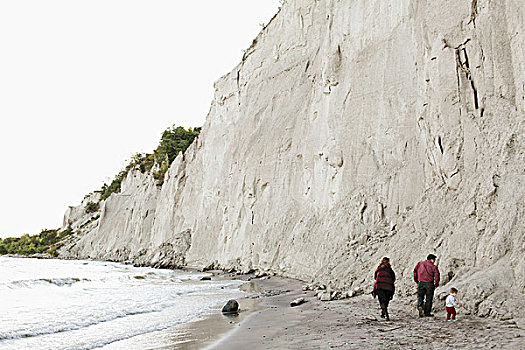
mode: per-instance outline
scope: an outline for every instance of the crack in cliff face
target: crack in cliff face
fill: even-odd
[[[477,16],[477,0],[472,0],[471,6],[471,10],[470,21],[467,23],[471,23],[471,21],[474,25],[475,27],[475,20]]]
[[[437,137],[437,141],[440,151],[440,152],[443,156],[444,152],[444,151],[442,143],[441,136],[439,136]]]
[[[456,60],[456,66],[457,84],[458,96],[461,103],[462,101],[461,95],[462,87],[462,74],[472,90],[472,97],[473,105],[475,110],[479,110],[480,108],[478,93],[471,71],[470,67],[469,58],[465,45],[471,40],[467,39],[465,42],[454,48],[455,52]],[[483,116],[483,108],[480,112],[480,116]]]

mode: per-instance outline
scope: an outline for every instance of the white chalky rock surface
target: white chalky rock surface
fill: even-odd
[[[289,0],[245,53],[242,63],[215,84],[215,97],[200,137],[184,155],[176,158],[160,188],[151,175],[134,171],[125,179],[123,191],[104,201],[98,224],[80,233],[75,242],[62,248],[62,257],[107,259],[159,266],[185,265],[263,271],[318,282],[336,290],[371,289],[373,271],[382,256],[388,255],[398,276],[398,293],[413,294],[412,267],[430,252],[436,253],[442,276],[442,290],[456,285],[464,308],[478,314],[507,318],[523,309],[525,282],[525,199],[525,34],[525,2],[521,0],[426,1],[414,0]],[[66,222],[78,223],[78,215],[64,218]]]

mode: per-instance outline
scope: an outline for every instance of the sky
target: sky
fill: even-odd
[[[278,9],[279,0],[195,0],[191,1],[77,0],[0,1],[0,237],[18,236],[25,233],[36,234],[43,229],[60,228],[66,207],[80,204],[85,195],[100,188],[104,182],[109,182],[136,152],[151,152],[157,145],[163,131],[170,126],[203,126],[213,95],[213,82],[234,68],[242,59],[242,50],[248,48],[261,29],[261,23],[268,23]]]

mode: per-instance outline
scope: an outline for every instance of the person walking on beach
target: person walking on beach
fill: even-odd
[[[446,307],[447,315],[446,317],[447,321],[455,321],[456,319],[456,312],[455,308],[456,304],[456,298],[458,291],[456,288],[452,287],[451,289],[450,287],[450,294],[447,296],[446,301]]]
[[[428,317],[432,316],[431,313],[434,291],[438,287],[440,279],[440,274],[435,262],[437,257],[433,254],[429,254],[426,260],[418,262],[414,268],[413,275],[414,280],[417,284],[418,306],[419,316],[421,317],[425,316]]]
[[[381,317],[389,320],[388,306],[390,301],[393,297],[395,290],[394,284],[395,280],[395,274],[391,267],[390,263],[390,259],[388,257],[384,257],[381,261],[379,265],[374,274],[375,282],[372,294],[374,297],[377,295],[381,309]]]

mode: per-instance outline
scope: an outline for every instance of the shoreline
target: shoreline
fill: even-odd
[[[90,260],[97,265],[89,265],[88,260],[40,259],[36,257],[0,256],[7,269],[2,282],[13,292],[5,297],[21,300],[17,294],[39,301],[41,295],[48,293],[61,296],[60,301],[66,300],[65,307],[58,313],[65,322],[59,322],[53,327],[44,328],[51,322],[43,316],[45,323],[31,322],[29,318],[38,320],[39,311],[28,307],[19,319],[16,315],[1,319],[7,323],[2,328],[2,338],[14,344],[27,344],[41,343],[42,348],[73,348],[80,344],[84,346],[94,346],[104,349],[198,349],[214,342],[258,308],[261,299],[252,298],[257,291],[252,283],[246,283],[253,277],[215,271],[202,272],[196,269],[166,269],[167,273],[158,273],[151,270],[140,270],[129,264]],[[104,295],[104,299],[94,299],[96,303],[105,301],[115,289],[117,297],[110,300],[121,306],[114,309],[109,305],[103,308],[107,313],[100,308],[84,312],[82,308],[86,303],[85,295]],[[240,303],[240,314],[235,317],[225,317],[221,312],[224,302],[235,297]],[[120,287],[133,292],[142,286],[147,288],[149,283],[159,286],[151,289],[153,298],[134,298],[130,293],[118,294]],[[177,286],[182,273],[187,286],[178,293]],[[166,297],[171,301],[160,308],[151,305]],[[187,295],[198,294],[180,303],[175,302],[179,295]],[[143,323],[126,317],[135,315],[146,315]],[[69,288],[74,282],[85,282],[90,284],[75,284],[74,290]],[[174,305],[176,309],[169,313],[163,312]],[[51,298],[51,304],[61,306],[59,302]],[[93,273],[108,276],[92,278]],[[115,263],[124,268],[107,267]],[[143,282],[152,273],[153,280]],[[159,278],[163,281],[162,286],[156,282]],[[210,285],[207,276],[215,281]],[[104,322],[116,320],[117,324]],[[24,305],[35,305],[24,301]],[[72,302],[76,307],[68,307]],[[41,335],[44,339],[39,341]],[[170,271],[175,271],[173,276]]]
[[[213,279],[229,279],[245,281],[239,288],[248,294],[238,300],[241,312],[235,317],[222,315],[221,309],[227,300],[192,320],[167,329],[138,336],[110,344],[102,349],[215,349],[303,349],[449,349],[453,348],[470,349],[519,349],[524,341],[525,329],[523,319],[499,320],[458,313],[458,322],[446,322],[444,307],[431,318],[418,318],[414,303],[416,299],[395,295],[389,309],[392,321],[385,321],[379,317],[380,311],[377,300],[366,294],[339,300],[319,301],[314,290],[303,291],[306,282],[275,276],[256,277],[252,274],[240,274],[216,270],[204,271],[211,274]],[[290,302],[300,297],[304,298],[306,303],[290,308]],[[179,270],[196,271],[190,267]]]
[[[100,349],[106,350],[133,349],[168,349],[187,350],[208,349],[220,339],[225,337],[232,332],[247,318],[251,316],[258,307],[259,300],[248,298],[244,299],[237,300],[245,306],[238,315],[232,316],[226,316],[221,313],[221,309],[223,305],[218,305],[207,312],[187,322],[165,329],[132,337],[109,344]]]
[[[202,314],[190,320],[168,328],[135,336],[108,344],[100,349],[106,350],[133,349],[161,349],[194,350],[211,348],[215,343],[231,334],[245,320],[256,312],[265,308],[261,305],[260,290],[256,283],[251,282],[253,275],[238,275],[218,270],[206,271],[211,274],[213,280],[238,280],[246,282],[238,287],[247,295],[236,299],[239,304],[239,314],[229,315],[222,314],[221,310],[227,299]],[[195,269],[177,269],[183,271],[199,271]]]

